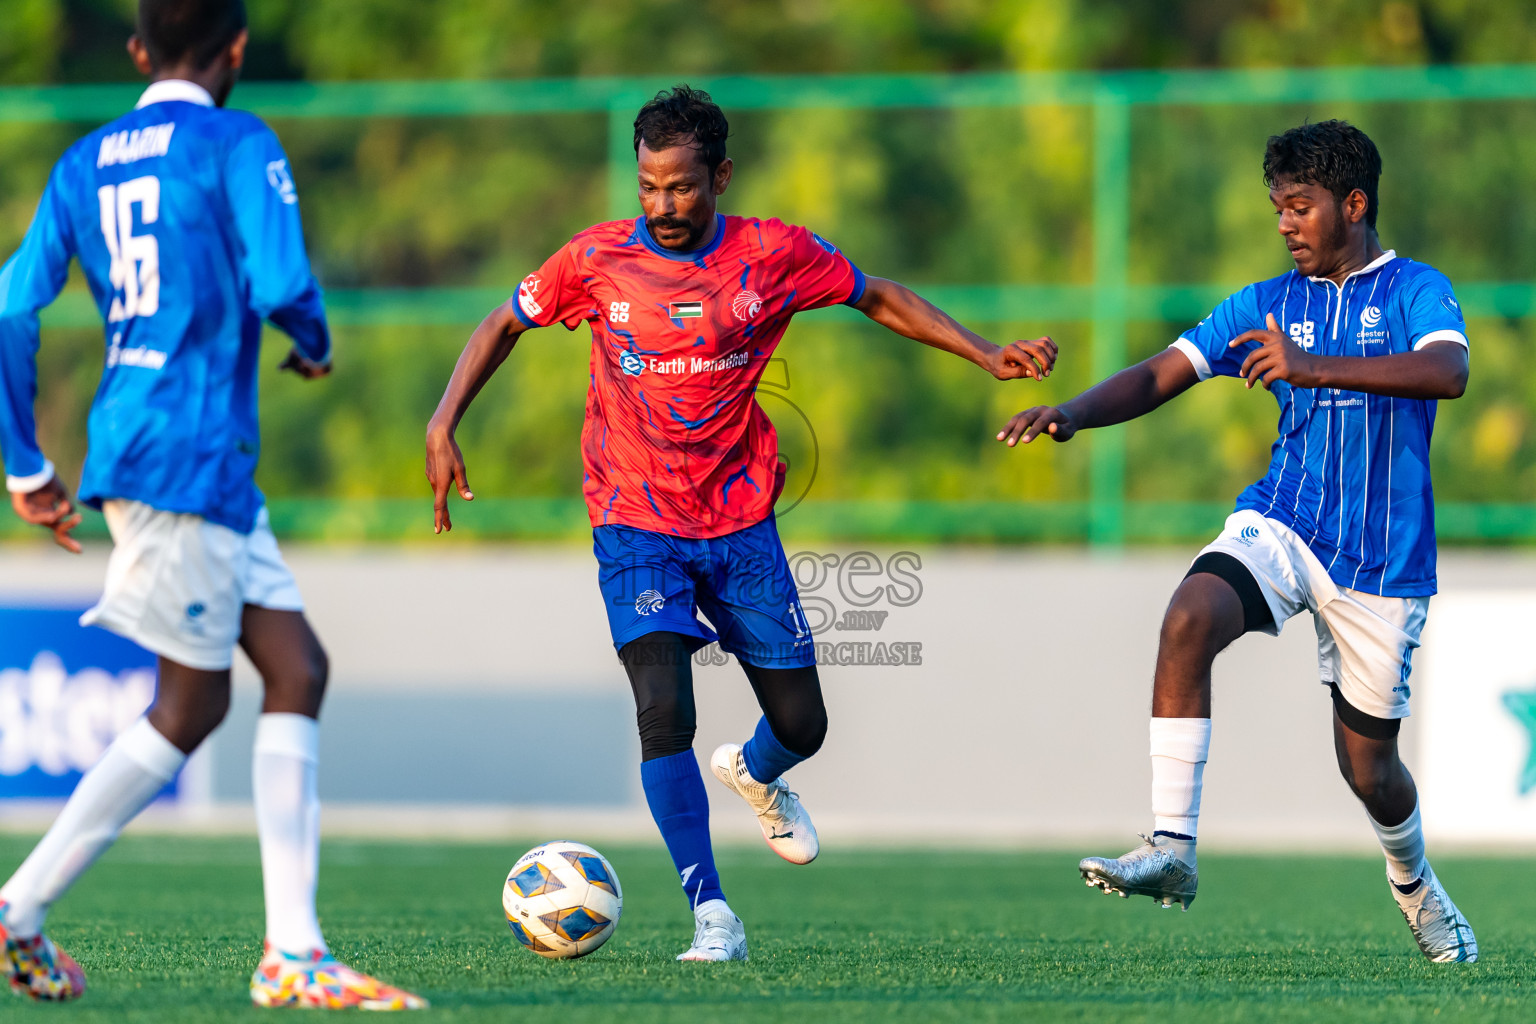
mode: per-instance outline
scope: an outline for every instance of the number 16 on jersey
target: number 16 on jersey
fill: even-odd
[[[102,231],[111,259],[109,278],[114,288],[123,294],[114,297],[108,316],[109,322],[117,322],[140,316],[153,316],[158,310],[159,288],[160,283],[158,241],[152,234],[134,235],[134,205],[139,204],[141,224],[147,226],[159,220],[160,182],[156,176],[144,176],[116,185],[105,185],[98,189]]]

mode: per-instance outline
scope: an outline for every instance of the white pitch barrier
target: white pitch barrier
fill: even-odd
[[[788,545],[818,647],[831,723],[824,751],[789,776],[815,816],[823,841],[917,845],[962,842],[1056,847],[1091,842],[1117,851],[1150,825],[1147,720],[1160,615],[1197,547],[1111,554],[1070,551],[836,544]],[[584,548],[459,545],[286,549],[334,671],[322,728],[321,787],[327,832],[492,838],[568,834],[596,840],[653,836],[638,779],[638,749],[627,682],[609,640],[592,557]],[[1425,820],[1433,842],[1536,845],[1536,664],[1523,641],[1536,614],[1536,557],[1453,552],[1441,556],[1441,583],[1412,680],[1415,714],[1404,727],[1404,754],[1422,789]],[[1328,692],[1316,682],[1315,634],[1303,616],[1276,638],[1247,636],[1218,660],[1201,836],[1210,845],[1370,849],[1373,834],[1334,766]],[[81,664],[45,678],[0,648],[0,792],[18,770],[34,783],[104,740],[81,731],[127,714],[100,682],[77,686]],[[237,663],[235,710],[191,767],[175,800],[153,809],[140,828],[249,832],[249,758],[259,685],[244,660]],[[0,610],[84,607],[97,595],[105,565],[104,544],[77,558],[31,546],[0,550]],[[695,663],[701,764],[716,744],[749,736],[758,712],[738,665],[708,650]],[[755,840],[755,822],[734,799],[708,779],[721,838]],[[32,831],[48,821],[57,804],[0,800],[0,828]]]

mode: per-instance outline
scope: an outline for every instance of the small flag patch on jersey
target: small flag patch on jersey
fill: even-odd
[[[699,318],[703,316],[702,301],[689,301],[687,302],[675,302],[669,303],[669,317],[674,319]]]

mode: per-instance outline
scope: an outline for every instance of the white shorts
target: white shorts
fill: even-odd
[[[1219,537],[1201,552],[1220,552],[1240,560],[1253,574],[1273,615],[1273,626],[1264,631],[1277,636],[1283,623],[1304,609],[1312,611],[1318,639],[1320,681],[1325,684],[1337,684],[1345,700],[1357,709],[1376,718],[1397,719],[1409,716],[1409,679],[1413,651],[1418,648],[1428,609],[1429,597],[1389,597],[1369,594],[1341,587],[1330,578],[1324,566],[1295,532],[1251,509],[1232,513]]]
[[[81,625],[98,625],[121,635],[156,654],[191,668],[213,671],[230,668],[240,633],[244,605],[302,612],[303,603],[294,578],[283,561],[263,507],[248,536],[195,515],[162,511],[133,500],[106,501],[102,509],[114,543],[102,598],[81,617]]]

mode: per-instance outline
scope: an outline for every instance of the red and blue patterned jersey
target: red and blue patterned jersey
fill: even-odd
[[[806,229],[768,220],[719,215],[711,243],[687,252],[672,252],[655,243],[642,219],[599,224],[579,234],[520,284],[514,308],[526,327],[591,324],[590,378],[582,440],[585,495],[592,525],[620,524],[688,538],[720,537],[768,518],[785,479],[774,428],[753,394],[794,312],[860,300],[866,286],[863,274],[837,248]]]

